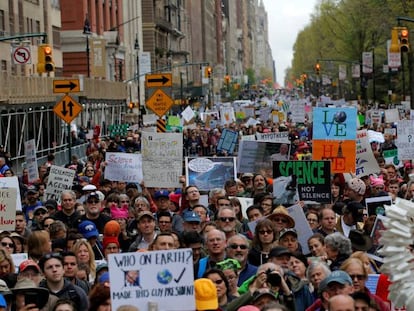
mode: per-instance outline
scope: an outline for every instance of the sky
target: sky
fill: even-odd
[[[310,17],[318,0],[263,0],[268,16],[269,38],[268,37],[269,43],[272,49],[273,58],[275,62],[277,79],[278,83],[283,86],[284,77],[286,68],[290,67],[293,56],[293,46],[296,40],[298,33],[310,24]]]

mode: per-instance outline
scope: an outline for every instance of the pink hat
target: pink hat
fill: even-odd
[[[128,217],[128,208],[126,207],[119,208],[115,206],[111,207],[110,212],[113,219],[121,219],[119,218],[127,219]]]
[[[380,186],[384,186],[384,181],[382,177],[383,176],[378,176],[380,177],[376,178],[372,176],[370,178],[370,182],[372,187]]]
[[[259,311],[261,310],[257,307],[253,305],[246,305],[241,307],[237,310],[240,311]]]

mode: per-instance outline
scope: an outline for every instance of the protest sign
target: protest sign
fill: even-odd
[[[181,114],[183,118],[186,122],[188,122],[194,118],[195,117],[195,113],[194,112],[190,106],[187,106],[187,107]]]
[[[238,165],[237,170],[238,173],[249,173],[254,172],[262,174],[267,177],[272,178],[272,167],[271,156],[279,152],[281,144],[277,143],[258,141],[248,141],[242,140],[239,145],[237,165]]]
[[[76,172],[75,170],[70,169],[54,165],[51,165],[50,171],[47,183],[45,194],[45,200],[53,199],[60,203],[61,193],[65,190],[71,190],[72,188],[73,182]]]
[[[1,188],[0,191],[0,231],[15,231],[16,204],[17,192],[16,188]]]
[[[375,158],[370,144],[368,138],[368,134],[366,130],[361,130],[357,132],[356,151],[356,166],[355,175],[359,177],[367,176],[368,175],[378,173],[380,170],[378,163]]]
[[[235,108],[231,107],[224,106],[220,108],[220,112],[221,122],[222,125],[229,124],[236,121],[235,115],[234,113],[234,109]]]
[[[297,123],[301,123],[305,122],[305,102],[303,101],[292,101],[290,104],[289,109],[291,114],[290,117],[292,121],[293,122]]]
[[[127,305],[134,305],[140,310],[148,310],[148,303],[156,304],[158,311],[184,311],[195,310],[193,259],[191,249],[178,249],[176,250],[156,251],[112,254],[108,255],[108,262],[111,287],[111,298],[112,310],[117,310],[120,306]]]
[[[156,187],[169,188],[180,187],[179,178],[182,174],[183,144],[183,136],[179,133],[142,133],[142,160],[143,176],[147,187]]]
[[[383,150],[382,153],[384,159],[386,164],[393,164],[396,168],[400,168],[403,167],[403,162],[398,159],[398,149],[391,149],[387,150]]]
[[[28,181],[31,183],[38,180],[39,179],[38,168],[36,153],[36,146],[35,141],[36,140],[32,139],[25,142],[25,149],[26,163],[26,167],[28,170]]]
[[[391,196],[386,195],[388,196],[371,197],[365,198],[366,207],[368,212],[368,215],[385,215],[385,205],[390,205],[392,204],[392,200]]]
[[[385,226],[384,225],[384,221],[386,217],[382,215],[377,215],[377,216],[374,223],[370,236],[372,240],[373,246],[368,252],[369,257],[373,258],[375,260],[380,262],[384,262],[383,257],[379,252],[379,251],[383,246],[381,242],[380,243],[381,237],[381,232],[386,230]]]
[[[303,208],[299,205],[294,205],[287,208],[289,214],[295,221],[295,228],[298,234],[298,240],[302,248],[302,252],[303,254],[307,254],[309,253],[309,249],[307,241],[313,234],[313,232],[309,225],[309,224],[304,213]]]
[[[273,183],[273,195],[278,199],[283,200],[279,203],[284,205],[283,198],[288,199],[289,195],[294,195],[297,190],[300,200],[313,201],[323,203],[331,203],[331,189],[330,184],[331,180],[330,167],[330,161],[273,161],[273,176],[275,179]],[[283,183],[279,178],[284,176],[287,183]]]
[[[228,153],[226,154],[231,154],[234,152],[235,146],[238,140],[238,132],[230,130],[225,128],[222,132],[220,139],[217,145],[217,151],[224,151]]]
[[[0,178],[0,188],[12,188],[16,189],[17,193],[15,202],[16,210],[22,210],[22,207],[20,190],[18,178],[17,176],[14,176],[10,177],[4,177]]]
[[[289,136],[289,132],[285,131],[286,132],[281,132],[261,133],[256,133],[256,140],[259,141],[271,142],[278,143],[286,143],[290,144]]]
[[[397,122],[397,138],[395,142],[398,149],[398,158],[401,160],[408,160],[413,158],[414,150],[414,120],[402,120]]]
[[[186,183],[188,185],[195,185],[199,190],[208,191],[214,188],[223,188],[223,186],[227,180],[234,180],[236,177],[236,166],[234,157],[185,157]]]
[[[355,107],[325,108],[321,108],[315,107],[313,110],[313,116],[314,120],[313,125],[313,139],[326,139],[343,141],[344,140],[355,140],[356,136],[357,112]]]
[[[342,141],[338,140],[313,140],[312,147],[312,160],[331,160],[331,173],[344,173],[355,172],[356,168],[356,141],[346,140]]]
[[[135,182],[139,183],[143,181],[142,172],[142,163],[141,154],[126,153],[118,152],[107,152],[105,155],[105,160],[107,164],[104,175],[106,179],[113,181]]]
[[[397,108],[393,109],[387,109],[384,111],[385,115],[385,121],[386,123],[390,123],[397,122],[400,118],[399,112]]]

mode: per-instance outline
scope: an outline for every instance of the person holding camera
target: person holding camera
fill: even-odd
[[[273,263],[268,262],[259,266],[256,275],[245,281],[239,289],[240,297],[235,299],[228,304],[226,310],[229,311],[238,310],[239,307],[246,305],[254,305],[263,290],[265,289],[274,296],[274,300],[285,306],[290,310],[296,310],[295,300],[292,292],[284,278],[284,272],[282,267]]]

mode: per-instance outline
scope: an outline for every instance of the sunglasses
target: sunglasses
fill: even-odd
[[[229,246],[230,248],[235,250],[235,249],[239,248],[243,250],[245,250],[249,247],[246,245],[230,244]]]
[[[221,279],[213,281],[216,285],[219,285],[223,283],[224,281]]]
[[[235,221],[235,217],[220,217],[219,220],[223,222],[231,222]]]
[[[272,220],[275,222],[287,223],[287,220],[282,218],[276,218]]]
[[[99,200],[88,200],[87,203],[94,204],[100,203],[99,202]]]
[[[271,230],[262,230],[258,231],[259,233],[259,234],[263,235],[266,234],[270,234],[274,232]]]
[[[365,279],[365,275],[361,275],[359,274],[357,275],[350,275],[350,276],[353,281],[355,278],[360,281]]]
[[[41,215],[45,215],[46,213],[46,211],[42,210],[41,211],[37,211],[37,212],[33,214],[36,216]]]
[[[57,259],[63,262],[63,258],[61,254],[57,252],[52,252],[54,253],[50,253],[46,254],[43,256],[44,260],[44,261],[54,258],[52,259]]]
[[[14,248],[14,244],[13,243],[1,242],[1,245],[4,247]]]

